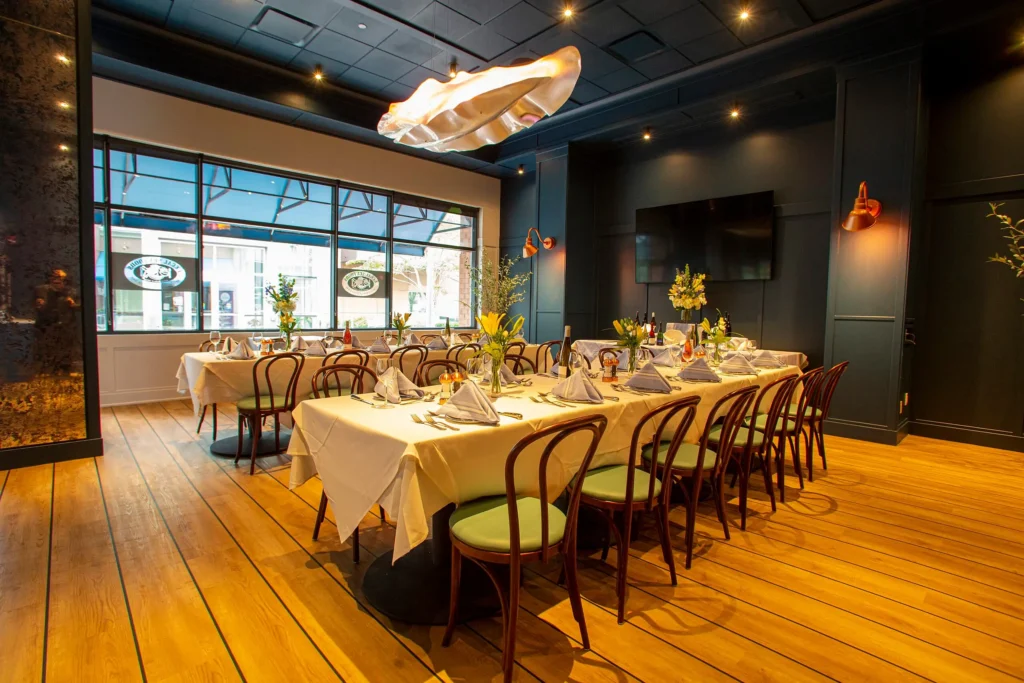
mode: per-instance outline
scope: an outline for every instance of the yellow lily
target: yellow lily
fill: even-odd
[[[613,326],[616,332],[619,336],[623,335],[624,331],[622,326],[618,319],[613,321]]]
[[[513,324],[512,328],[509,332],[509,337],[514,337],[519,331],[522,327],[524,323],[524,316],[519,316]]]
[[[701,328],[705,331],[704,332],[710,335],[711,331],[711,326],[707,318],[704,318],[701,324]]]
[[[493,312],[490,312],[483,316],[484,317],[477,316],[477,320],[483,333],[489,336],[493,336],[497,331],[501,321],[504,316]]]

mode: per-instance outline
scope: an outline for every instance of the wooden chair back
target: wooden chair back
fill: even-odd
[[[549,439],[539,459],[538,474],[542,537],[541,560],[546,563],[550,557],[548,526],[547,466],[551,455],[559,444],[575,434],[590,433],[590,441],[575,478],[566,513],[565,533],[563,537],[563,547],[576,547],[576,529],[584,473],[588,470],[601,438],[607,426],[607,418],[601,415],[586,415],[541,429],[523,438],[514,446],[506,461],[505,472],[506,495],[509,517],[511,566],[514,576],[518,570],[521,556],[519,522],[515,476],[516,459],[531,445],[544,439]]]
[[[536,374],[536,367],[532,361],[526,356],[518,354],[506,354],[505,359],[505,363],[512,371],[516,375],[523,375],[528,367],[530,373]]]
[[[472,357],[480,353],[481,349],[480,345],[476,343],[466,343],[464,344],[451,346],[446,353],[446,359],[455,360],[464,363],[467,358]]]
[[[415,382],[417,386],[422,387],[432,386],[439,376],[445,372],[451,373],[457,371],[461,372],[464,377],[469,377],[466,368],[461,362],[447,359],[436,359],[434,360],[428,360],[420,363],[416,370],[415,377]]]
[[[397,368],[410,380],[414,381],[416,368],[428,358],[428,350],[425,345],[408,345],[397,349],[390,354],[391,365]]]
[[[653,439],[653,444],[660,444],[662,435],[666,427],[678,416],[680,419],[675,429],[666,458],[665,471],[669,472],[681,445],[696,416],[697,405],[701,402],[700,396],[687,396],[664,404],[646,413],[634,428],[631,441],[627,475],[625,509],[632,510],[634,495],[634,487],[635,473],[642,445],[640,441],[642,434],[648,423],[657,418],[658,420]],[[656,476],[650,476],[645,508],[649,513],[653,507]],[[663,483],[662,491],[663,503],[668,506],[671,489],[666,479]],[[654,460],[657,461],[657,447],[655,447]]]
[[[316,371],[312,378],[312,390],[315,398],[321,398],[342,395],[342,389],[349,389],[351,394],[365,393],[373,389],[378,380],[376,373],[367,367],[361,365],[347,364],[324,365]]]
[[[776,392],[770,403],[766,412],[766,422],[762,430],[763,438],[762,443],[770,444],[777,435],[784,441],[788,432],[788,424],[784,418],[781,431],[778,429],[780,420],[791,404],[792,396],[801,379],[800,375],[790,375],[775,380],[761,388],[753,405],[751,420],[756,420],[759,414],[762,403],[766,401],[769,394],[772,390]],[[757,431],[752,423],[748,431],[746,442],[743,447],[744,454],[748,456],[754,452],[754,438]]]
[[[538,346],[536,360],[535,364],[538,372],[547,372],[553,363],[558,357],[562,344],[561,340],[553,340],[544,342]]]
[[[469,333],[457,333],[458,337],[465,343],[470,343],[474,342],[473,335]]]
[[[337,351],[329,353],[324,357],[323,366],[342,364],[352,364],[348,359],[354,357],[356,361],[354,364],[362,366],[369,367],[370,359],[370,355],[367,351],[358,349],[350,349],[348,350]]]
[[[199,344],[198,349],[199,352],[216,352],[218,344],[212,341],[208,340]]]
[[[803,426],[810,418],[807,414],[808,408],[817,404],[823,383],[824,375],[824,369],[820,367],[804,373],[800,378],[800,383],[802,387],[801,393],[796,403],[789,406],[786,413],[787,419],[791,417],[790,413],[795,412],[792,420],[794,423],[793,434],[801,434]]]
[[[510,354],[521,355],[525,352],[526,346],[526,342],[522,341],[513,341],[508,344],[507,351],[506,355]]]
[[[825,372],[820,385],[818,400],[815,404],[814,420],[821,421],[827,418],[830,409],[831,403],[840,380],[849,365],[849,361],[843,361]]]
[[[418,336],[423,343],[425,345],[437,338],[440,338],[444,335],[438,334],[427,334],[425,333]]]
[[[256,412],[267,413],[289,411],[295,408],[298,381],[306,358],[301,353],[284,352],[258,358],[252,367],[252,373]],[[278,403],[277,397],[284,397],[283,405]],[[273,375],[277,375],[276,383]],[[280,393],[276,390],[284,389]]]

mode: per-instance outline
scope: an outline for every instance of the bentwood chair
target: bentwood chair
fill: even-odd
[[[522,341],[513,341],[508,344],[507,350],[507,354],[512,353],[510,354],[523,355],[526,348],[526,342]]]
[[[443,336],[440,334],[422,334],[418,336],[424,345],[425,345],[437,338],[441,338]]]
[[[359,365],[346,364],[325,366],[317,370],[312,379],[313,398],[320,398],[344,395],[346,390],[350,393],[364,393],[367,387],[374,387],[378,380],[376,373],[370,369]],[[319,531],[326,514],[328,499],[325,492],[322,492],[312,535],[314,541],[318,539]],[[353,562],[359,563],[360,553],[358,524],[352,534]],[[380,511],[381,520],[386,519],[382,507]]]
[[[329,353],[325,356],[322,365],[325,366],[341,364],[352,364],[345,359],[352,357],[356,359],[354,364],[369,367],[370,359],[370,355],[367,351],[358,349],[349,349],[347,350],[337,351]]]
[[[691,567],[693,541],[697,508],[704,474],[707,470],[718,517],[722,524],[726,541],[730,538],[724,503],[724,474],[731,456],[737,433],[757,391],[757,386],[748,386],[733,391],[718,400],[713,407],[697,444],[681,443],[674,454],[671,450],[673,442],[662,439],[658,443],[656,463],[654,456],[654,442],[644,446],[641,452],[643,460],[649,464],[652,472],[664,482],[679,486],[684,495],[686,507],[686,528],[685,532],[686,570]],[[719,449],[716,453],[708,447],[711,432],[722,412],[725,416],[722,427],[718,434]],[[666,467],[670,453],[675,458],[670,467]]]
[[[813,481],[813,449],[815,444],[821,459],[823,469],[827,471],[827,465],[823,432],[823,424],[829,413],[831,403],[840,379],[849,365],[849,361],[843,361],[825,372],[819,384],[814,398],[805,417],[805,423],[808,427],[807,434],[807,451],[806,460],[809,481]]]
[[[466,367],[461,363],[457,361],[444,359],[436,359],[422,362],[416,369],[415,378],[416,385],[420,387],[428,387],[437,384],[437,381],[441,374],[446,373],[461,372],[464,377],[468,377],[468,373]]]
[[[553,340],[544,342],[538,346],[536,361],[537,372],[547,372],[552,364],[554,359],[558,358],[559,353],[562,344],[561,340]]]
[[[533,362],[526,356],[518,354],[506,354],[505,359],[505,363],[515,375],[536,374],[536,367]]]
[[[583,483],[581,500],[582,504],[600,510],[617,541],[617,570],[618,624],[624,623],[629,550],[634,514],[641,512],[653,514],[657,525],[664,559],[669,568],[672,586],[677,585],[675,566],[670,542],[668,517],[670,489],[654,474],[637,469],[641,434],[652,420],[658,419],[653,441],[660,443],[666,426],[679,418],[665,458],[664,469],[671,471],[678,450],[695,417],[700,396],[690,396],[666,403],[646,413],[634,427],[627,464],[601,467],[587,472]],[[608,547],[607,542],[601,559],[607,559]]]
[[[603,365],[605,357],[610,356],[614,358],[618,358],[620,354],[627,350],[621,347],[606,347],[599,350],[597,357],[601,369],[603,369]],[[647,348],[642,346],[637,349],[638,370],[639,368],[639,363],[653,358],[652,352]]]
[[[469,333],[457,333],[459,338],[466,343],[470,343],[474,342],[473,335]]]
[[[212,411],[212,418],[213,440],[216,441],[217,437],[217,419],[217,404],[213,402],[210,406],[204,405],[201,412],[196,433],[199,434],[205,419],[208,406]],[[207,352],[215,352],[217,349],[217,344],[212,341],[208,340],[201,343],[197,350],[202,353]]]
[[[450,359],[465,363],[466,358],[476,356],[481,350],[481,345],[474,343],[466,343],[464,344],[451,346],[446,353],[446,359]]]
[[[734,449],[739,451],[737,470],[740,486],[739,504],[741,519],[741,531],[746,529],[747,500],[752,462],[755,457],[760,458],[766,491],[770,499],[772,511],[777,510],[771,477],[771,463],[773,459],[776,466],[780,495],[784,503],[785,440],[787,424],[782,412],[790,405],[792,395],[799,381],[799,376],[791,375],[776,380],[762,387],[753,404],[753,415],[761,415],[762,403],[768,403],[762,425],[751,427],[749,418],[745,419],[743,425],[737,431]],[[723,425],[715,425],[709,433],[709,448],[717,452],[722,449],[719,439]],[[774,392],[769,403],[767,398]]]
[[[391,365],[396,368],[410,380],[414,380],[416,368],[422,363],[427,360],[429,351],[425,345],[408,345],[397,349],[390,354]]]
[[[252,439],[250,474],[253,474],[261,436],[262,420],[266,417],[274,416],[275,426],[275,445],[280,452],[280,415],[293,410],[296,404],[296,392],[305,357],[299,353],[283,352],[276,355],[258,358],[252,370],[254,395],[240,399],[236,404],[238,415],[238,443],[235,460],[236,465],[242,454],[243,424],[248,422]]]
[[[522,564],[539,560],[546,563],[553,555],[562,555],[572,612],[579,625],[584,650],[590,647],[577,577],[576,531],[583,479],[607,425],[607,418],[600,415],[588,415],[556,424],[527,435],[514,446],[506,459],[505,472],[505,495],[482,498],[460,505],[451,516],[449,526],[452,550],[451,597],[448,623],[442,642],[442,646],[449,646],[458,618],[458,603],[462,558],[466,557],[482,568],[497,589],[502,606],[503,626],[503,670],[505,683],[512,681],[521,580]],[[579,435],[571,443],[580,448],[583,456],[573,483],[566,512],[550,504],[547,488],[548,462],[556,448],[568,438]],[[538,464],[539,498],[518,494],[515,478],[516,463],[523,451],[544,441]],[[502,587],[503,579],[496,566],[509,566],[507,587]],[[587,437],[590,443],[582,452]],[[530,461],[536,450],[531,448]]]

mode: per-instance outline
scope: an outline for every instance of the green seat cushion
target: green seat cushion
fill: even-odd
[[[699,453],[699,444],[684,443],[680,446],[672,465],[673,469],[695,469]],[[661,440],[658,451],[658,463],[664,465],[667,459],[668,451],[671,444],[670,440]],[[713,467],[717,459],[717,455],[712,451],[708,450],[705,454],[704,461],[704,468]],[[648,444],[642,447],[641,454],[643,459],[649,462],[652,458],[652,444]]]
[[[624,502],[626,498],[626,486],[628,470],[628,465],[612,465],[588,471],[583,484],[582,493],[589,497],[612,502]],[[633,501],[647,501],[651,474],[637,468],[634,473],[633,490]],[[655,478],[654,491],[655,498],[660,494],[662,486],[661,481]]]
[[[754,421],[756,429],[764,429],[767,422],[767,414],[759,413]],[[792,413],[788,418],[790,422],[794,424],[797,418],[795,408],[792,408]],[[781,430],[785,416],[780,416],[777,421],[776,430]],[[809,406],[805,410],[805,417],[811,417],[815,409]],[[749,416],[744,423],[749,426],[752,421]],[[796,425],[792,424],[790,426],[791,429]]]
[[[256,400],[255,396],[241,398],[236,403],[237,409],[244,411],[254,411],[256,408]],[[280,409],[284,408],[287,404],[287,398],[282,395],[273,395],[273,404],[275,408]],[[260,406],[261,410],[268,411],[271,407],[271,396],[267,395],[260,396]]]
[[[342,387],[339,391],[339,389],[335,387],[328,388],[327,396],[321,396],[324,397],[335,397],[348,395],[352,392],[350,387]],[[308,397],[308,399],[315,399],[316,395],[311,392]]]
[[[449,525],[453,536],[466,544],[479,549],[496,552],[510,552],[509,510],[505,496],[495,496],[472,501],[459,506],[450,517]],[[540,550],[542,545],[541,502],[538,498],[518,497],[517,503],[520,537],[520,551],[529,552]],[[565,531],[566,517],[562,511],[548,504],[548,541],[551,546],[563,539]]]
[[[735,445],[738,447],[746,446],[748,439],[749,427],[740,427],[737,431],[735,441]],[[717,443],[722,429],[723,425],[716,425],[709,431],[709,442]],[[764,440],[764,433],[755,429],[752,440],[753,446],[760,446]]]

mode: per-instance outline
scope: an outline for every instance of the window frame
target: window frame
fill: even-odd
[[[473,268],[480,266],[480,208],[415,195],[270,167],[235,161],[201,153],[194,153],[103,135],[94,135],[93,148],[102,152],[104,186],[102,200],[93,202],[93,212],[102,212],[105,223],[105,328],[97,328],[98,334],[134,335],[139,334],[193,334],[206,332],[204,309],[204,226],[206,221],[240,223],[260,227],[306,233],[330,238],[330,267],[329,328],[314,328],[340,330],[342,324],[338,317],[337,279],[339,240],[343,238],[355,238],[387,243],[387,295],[385,302],[385,327],[368,327],[367,331],[382,331],[390,328],[395,287],[393,262],[396,244],[471,252]],[[111,284],[111,253],[112,243],[111,214],[114,210],[192,219],[196,220],[196,242],[197,268],[195,287],[197,324],[194,330],[114,330],[114,296]],[[204,169],[207,164],[257,173],[268,174],[297,181],[325,185],[331,188],[330,225],[328,230],[220,216],[206,216],[203,205]],[[113,203],[111,196],[111,151],[141,154],[195,164],[194,189],[196,209],[194,213],[140,207]],[[395,237],[395,206],[405,201],[436,207],[457,208],[472,219],[470,246],[446,245]],[[368,193],[386,198],[386,235],[379,237],[341,231],[339,227],[341,209],[338,198],[343,191]],[[253,332],[256,328],[212,328],[224,332]],[[471,314],[475,315],[477,304],[475,292],[470,303]],[[266,327],[257,331],[272,332],[277,327]],[[455,329],[473,329],[473,325]]]

